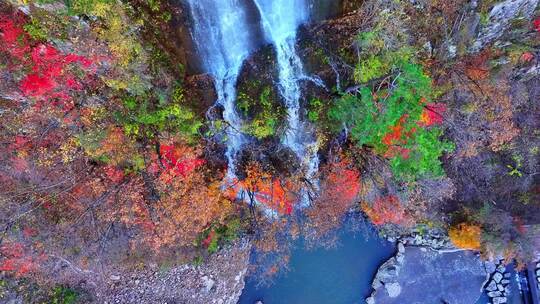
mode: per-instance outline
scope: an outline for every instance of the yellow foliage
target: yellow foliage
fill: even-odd
[[[478,225],[462,223],[455,227],[450,228],[449,233],[450,238],[453,244],[459,248],[476,250],[480,249],[480,245],[481,229]]]

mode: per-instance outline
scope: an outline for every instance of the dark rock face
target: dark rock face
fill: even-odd
[[[262,165],[264,170],[270,172],[278,172],[285,175],[291,175],[298,171],[300,167],[300,160],[292,150],[275,141],[276,142],[267,142],[263,144],[249,144],[244,146],[238,157],[238,175],[241,179],[245,177],[246,166],[252,162],[256,161],[258,163]]]
[[[353,73],[354,75],[354,65],[356,61],[356,45],[354,40],[357,34],[365,24],[361,14],[357,12],[353,12],[338,18],[303,27],[299,32],[298,47],[298,51],[304,65],[305,70],[307,75],[313,75],[321,79],[326,86],[327,90],[321,91],[320,89],[310,92],[309,87],[306,95],[311,94],[323,100],[329,100],[331,92],[344,91],[354,84]]]
[[[215,84],[212,76],[208,74],[200,74],[187,77],[184,83],[184,87],[186,96],[185,97],[189,104],[195,109],[196,109],[198,114],[202,116],[207,112],[209,108],[213,106],[218,98],[216,89],[215,88]]]

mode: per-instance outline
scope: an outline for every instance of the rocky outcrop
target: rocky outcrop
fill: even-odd
[[[185,98],[191,107],[198,112],[199,116],[204,117],[205,113],[214,105],[218,97],[213,77],[209,74],[200,74],[187,77],[184,82],[184,90]]]
[[[210,257],[208,261],[200,266],[186,264],[182,266],[166,270],[160,269],[155,265],[152,269],[144,272],[124,273],[114,275],[109,278],[109,287],[103,294],[98,295],[99,303],[131,303],[135,304],[152,303],[176,303],[197,304],[201,303],[228,304],[236,304],[244,287],[244,279],[249,261],[249,256],[251,245],[248,241],[242,240]]]
[[[382,303],[386,304],[401,303],[423,303],[427,304],[438,303],[461,304],[475,303],[480,296],[482,285],[485,281],[486,273],[484,266],[477,254],[470,251],[436,251],[427,247],[408,246],[399,242],[397,254],[385,262],[379,269],[372,284],[374,290],[370,297],[366,299],[366,303],[373,304]]]
[[[507,0],[495,5],[491,10],[489,14],[489,21],[481,30],[477,38],[472,47],[473,51],[478,51],[488,44],[494,41],[502,36],[506,30],[510,27],[512,20],[519,18],[523,18],[530,19],[535,9],[539,2],[539,0]]]

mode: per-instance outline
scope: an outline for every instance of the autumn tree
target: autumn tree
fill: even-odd
[[[361,202],[361,207],[364,212],[368,217],[374,224],[379,226],[388,224],[392,224],[404,226],[409,226],[413,224],[412,220],[407,213],[404,207],[396,196],[390,195],[381,197],[375,200],[372,205],[366,202]]]
[[[341,225],[345,215],[354,205],[357,201],[358,195],[360,188],[360,175],[358,170],[347,157],[343,156],[332,162],[327,163],[321,170],[320,190],[318,195],[314,200],[311,207],[306,212],[310,221],[309,223],[310,229],[314,229],[318,236],[324,236]]]
[[[474,250],[479,250],[481,245],[480,243],[481,239],[481,229],[478,225],[467,223],[461,223],[456,226],[451,227],[448,232],[451,240],[454,245],[460,248]]]

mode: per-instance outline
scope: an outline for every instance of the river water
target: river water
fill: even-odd
[[[289,265],[290,271],[279,273],[270,286],[264,285],[259,286],[260,278],[253,276],[247,278],[245,287],[238,304],[253,304],[257,301],[262,301],[266,304],[276,304],[280,303],[295,304],[317,303],[346,304],[356,304],[365,303],[364,299],[370,294],[372,280],[379,266],[386,260],[395,254],[395,244],[380,239],[369,227],[364,227],[359,231],[352,231],[347,223],[339,232],[339,243],[336,248],[330,249],[319,248],[313,250],[307,249],[302,239],[296,242],[292,251]]]

